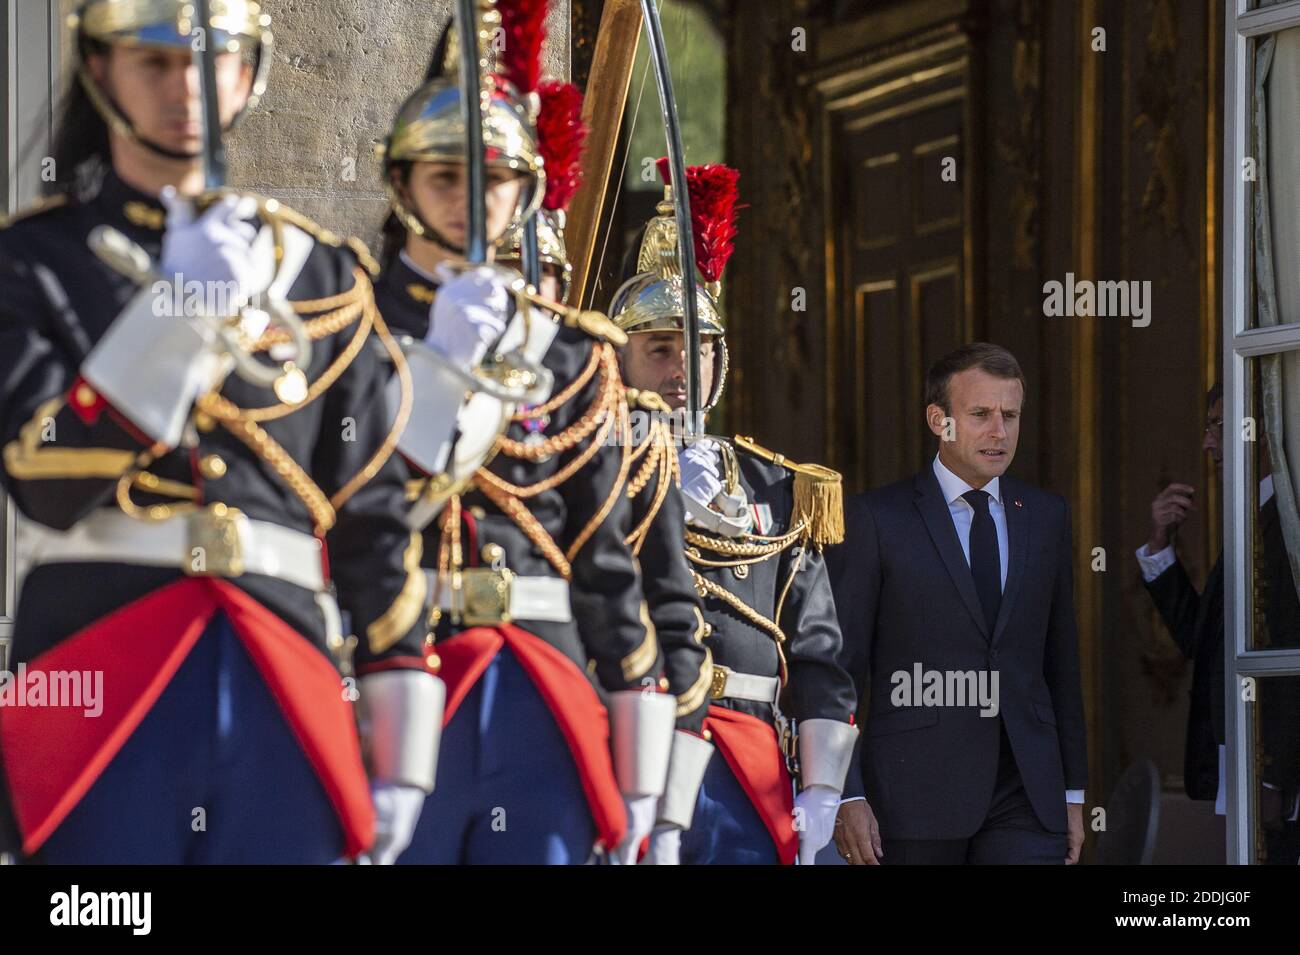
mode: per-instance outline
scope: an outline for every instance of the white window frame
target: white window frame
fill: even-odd
[[[32,202],[40,192],[40,149],[40,139],[44,136],[47,155],[53,134],[52,125],[61,87],[62,40],[64,27],[59,0],[0,0],[0,135],[0,146],[5,158],[0,174],[0,189],[4,190],[0,211],[11,212]],[[13,618],[17,596],[16,511],[6,495],[0,490],[0,547],[4,547],[4,573],[0,581],[0,669],[7,665],[7,643],[12,636]],[[32,151],[24,154],[33,142]]]
[[[1253,78],[1249,45],[1259,38],[1300,25],[1300,0],[1248,11],[1248,0],[1227,0],[1225,32],[1224,159],[1224,243],[1223,250],[1225,435],[1241,435],[1240,425],[1250,406],[1248,362],[1259,356],[1300,349],[1300,323],[1251,330],[1248,306],[1251,301],[1248,230],[1253,229],[1252,209],[1242,172],[1244,159],[1250,155]],[[1225,647],[1225,690],[1227,863],[1253,863],[1258,810],[1253,766],[1254,706],[1247,706],[1240,689],[1242,679],[1300,675],[1300,648],[1251,651],[1252,530],[1254,494],[1250,491],[1254,476],[1251,456],[1244,441],[1224,441]]]

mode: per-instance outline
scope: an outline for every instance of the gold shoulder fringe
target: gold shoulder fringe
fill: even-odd
[[[59,193],[54,195],[42,197],[23,208],[16,211],[10,215],[0,217],[0,229],[4,229],[17,222],[55,209],[66,205],[68,201],[67,193]]]
[[[760,446],[749,437],[737,435],[733,441],[738,448],[791,471],[794,475],[793,493],[794,501],[793,523],[806,522],[810,541],[818,547],[842,542],[844,538],[844,522],[842,477],[840,473],[824,466],[812,463],[798,464],[787,459],[783,455]]]

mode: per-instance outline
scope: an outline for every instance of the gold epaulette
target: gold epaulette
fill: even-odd
[[[792,525],[803,521],[812,544],[819,546],[840,543],[844,538],[844,523],[842,477],[839,472],[818,464],[798,464],[787,459],[783,455],[760,446],[749,437],[737,435],[734,439],[735,446],[773,464],[786,468],[794,473]]]
[[[366,245],[359,238],[353,237],[344,238],[329,230],[302,213],[277,200],[274,214],[290,224],[309,234],[320,243],[338,248],[347,248],[352,252],[371,277],[378,276],[380,269],[378,263],[373,257]]]
[[[61,207],[67,204],[68,198],[67,193],[58,193],[53,195],[41,197],[25,207],[7,216],[0,216],[0,229],[7,228],[15,223]]]

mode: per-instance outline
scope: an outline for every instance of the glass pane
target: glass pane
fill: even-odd
[[[690,0],[662,0],[660,12],[687,166],[724,161],[726,69],[727,65],[725,41],[707,8]],[[648,43],[643,37],[637,48],[626,115],[632,124],[628,159],[622,180],[625,189],[652,193],[657,199],[663,186],[651,162],[666,153],[665,135]]]
[[[1238,434],[1251,455],[1252,470],[1258,479],[1250,481],[1245,498],[1246,516],[1253,516],[1250,526],[1250,635],[1246,645],[1256,650],[1300,647],[1300,351],[1262,357],[1250,363],[1253,378],[1251,418],[1234,429],[1225,423],[1225,441]]]
[[[1240,172],[1244,182],[1245,213],[1248,218],[1245,276],[1247,293],[1246,312],[1249,328],[1300,323],[1300,269],[1294,264],[1300,260],[1300,25],[1254,39],[1248,46],[1246,77],[1251,106],[1248,118],[1247,154]]]
[[[1245,693],[1254,692],[1253,775],[1257,809],[1254,852],[1256,860],[1263,864],[1295,865],[1300,859],[1300,676],[1259,678],[1242,688]]]
[[[1270,7],[1285,3],[1291,2],[1291,0],[1247,0],[1246,9],[1248,11]],[[1231,0],[1228,1],[1231,5]]]

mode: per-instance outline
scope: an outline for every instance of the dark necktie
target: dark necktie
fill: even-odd
[[[1001,600],[1001,571],[999,547],[996,528],[989,509],[989,494],[982,490],[970,490],[961,495],[975,509],[969,539],[969,562],[978,597],[985,616],[990,639],[994,631]]]

